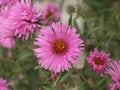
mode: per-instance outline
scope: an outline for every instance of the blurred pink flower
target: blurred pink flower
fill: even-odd
[[[106,70],[106,73],[111,76],[114,83],[110,84],[110,90],[115,90],[120,89],[120,61],[115,61],[111,62],[109,66]]]
[[[24,79],[25,76],[23,74],[19,74],[18,79],[19,77],[19,81],[20,80]]]
[[[60,7],[56,4],[54,3],[48,3],[45,8],[44,11],[44,19],[45,23],[52,23],[54,21],[59,21],[61,18],[61,14],[62,16],[61,11]]]
[[[18,36],[18,38],[21,37],[25,38],[27,40],[30,34],[32,34],[34,31],[39,29],[40,25],[39,23],[38,23],[41,18],[42,18],[40,10],[38,10],[37,5],[39,4],[32,5],[31,0],[21,0],[21,2],[17,2],[16,4],[11,7],[11,11],[9,19],[13,21],[11,22],[14,23],[14,27],[16,27],[15,34],[15,36]]]
[[[14,40],[13,36],[14,38],[14,27],[13,29],[12,24],[10,20],[8,19],[9,15],[9,9],[10,8],[6,7],[2,9],[1,8],[0,17],[0,45],[7,48],[13,48],[15,44]]]
[[[2,78],[0,78],[0,90],[9,90],[7,86],[7,81]]]
[[[20,0],[0,0],[0,6],[3,6],[10,5],[10,6],[14,4],[18,1]]]
[[[115,83],[111,83],[109,86],[109,90],[120,90],[120,82],[113,82]]]
[[[48,25],[45,29],[41,30],[41,33],[39,33],[38,38],[37,36],[35,43],[34,41],[34,45],[36,45],[40,47],[35,49],[34,49],[36,56],[39,58],[38,61],[39,64],[46,69],[48,69],[56,73],[65,71],[66,70],[68,71],[71,67],[71,65],[77,63],[77,60],[79,56],[81,56],[84,44],[83,45],[83,40],[81,40],[80,36],[79,38],[79,34],[76,34],[76,29],[74,27],[70,27],[66,24],[57,23],[53,23],[51,27],[49,26]]]
[[[13,80],[9,82],[8,82],[7,86],[13,87],[15,83],[15,81]]]
[[[58,76],[59,75],[53,72],[51,72],[51,76],[52,82],[55,82],[57,80]]]
[[[88,59],[87,60],[90,65],[94,71],[102,76],[105,70],[105,68],[109,65],[111,58],[110,60],[109,54],[105,53],[105,51],[102,51],[100,52],[95,48],[93,52],[90,52],[90,56],[86,58]]]

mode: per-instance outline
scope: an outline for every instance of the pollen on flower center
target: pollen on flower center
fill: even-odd
[[[63,40],[59,40],[55,41],[55,43],[53,44],[53,48],[54,50],[57,54],[61,54],[66,52],[68,48],[68,46],[67,42],[66,42]]]
[[[96,58],[92,61],[96,64],[99,65],[103,65],[104,63],[104,61],[99,58]]]
[[[50,11],[49,10],[46,16],[47,20],[48,19],[54,14]]]

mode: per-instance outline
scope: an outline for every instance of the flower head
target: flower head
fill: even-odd
[[[59,6],[57,4],[53,3],[48,3],[45,8],[44,11],[44,19],[45,23],[49,23],[47,22],[52,23],[53,21],[57,21],[60,20],[61,16],[61,10]]]
[[[39,20],[41,19],[41,15],[40,10],[37,9],[37,6],[33,5],[35,6],[32,5],[31,0],[21,0],[21,2],[17,2],[14,6],[11,7],[11,11],[9,19],[13,20],[12,21],[13,24],[14,22],[14,27],[16,27],[15,34],[15,36],[22,37],[26,39],[28,39],[29,35],[30,33],[31,35],[34,31],[39,29],[40,25],[39,23],[38,25]]]
[[[109,90],[113,90],[120,89],[120,61],[115,61],[111,62],[109,66],[106,70],[106,73],[111,76],[114,83],[110,84],[110,88],[112,88]]]
[[[77,61],[78,57],[82,54],[82,50],[84,45],[82,40],[81,39],[80,37],[79,39],[79,34],[76,34],[76,29],[73,27],[69,27],[67,24],[53,23],[51,27],[49,26],[48,26],[43,30],[41,30],[41,33],[39,33],[38,37],[37,37],[35,42],[33,43],[38,46],[39,46],[38,48],[34,49],[35,52],[38,59],[38,63],[43,67],[46,69],[48,69],[56,73],[58,72],[62,72],[66,70],[69,70],[71,67],[71,65],[77,63]]]
[[[9,15],[9,9],[10,8],[6,7],[2,9],[1,8],[0,17],[0,45],[7,48],[10,48],[14,47],[15,44],[14,40],[13,36],[14,38],[14,27],[12,27],[12,24],[10,20],[8,19]]]
[[[7,86],[8,86],[6,80],[5,80],[2,78],[0,78],[0,90],[9,90]]]
[[[95,48],[93,52],[90,52],[90,56],[86,58],[88,59],[87,60],[90,65],[95,72],[99,74],[103,75],[105,69],[109,64],[110,61],[109,54],[108,54],[103,51],[100,52]]]

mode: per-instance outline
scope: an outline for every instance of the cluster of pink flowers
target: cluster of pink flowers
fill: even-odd
[[[1,77],[0,78],[0,90],[11,90],[10,87],[13,87],[14,83],[14,81],[7,82],[6,80]]]
[[[34,51],[38,59],[38,63],[43,67],[46,69],[48,69],[55,73],[57,73],[62,72],[66,70],[68,71],[72,66],[72,64],[76,64],[77,62],[78,57],[82,55],[83,45],[84,47],[83,41],[80,37],[80,35],[76,33],[76,29],[73,27],[67,25],[69,24],[63,24],[58,21],[61,19],[61,11],[60,7],[56,4],[52,3],[47,4],[47,6],[42,9],[40,9],[37,5],[39,4],[34,4],[34,6],[31,2],[31,0],[12,0],[10,1],[3,1],[1,2],[0,19],[0,45],[7,48],[11,48],[15,47],[15,39],[18,38],[22,38],[26,40],[36,31],[37,31],[38,37],[37,37],[35,42],[34,43],[35,46],[38,46],[38,48],[35,48]],[[42,25],[46,24],[44,25],[49,25],[51,26],[47,26],[43,29],[42,30],[40,29]]]
[[[0,13],[0,45],[7,48],[11,48],[15,47],[15,39],[18,38],[22,38],[26,40],[30,37],[28,36],[32,36],[32,35],[35,31],[39,31],[41,27],[41,25],[48,21],[49,17],[53,16],[55,17],[54,20],[58,21],[61,15],[60,7],[57,7],[59,6],[53,4],[49,4],[47,5],[45,10],[42,11],[41,8],[38,7],[38,4],[32,4],[31,0],[0,0],[0,6],[1,4]],[[55,13],[57,12],[58,14]],[[52,18],[51,21],[52,23]]]
[[[35,28],[36,29],[40,26],[36,23],[40,18],[40,12],[38,12],[34,6],[33,7],[30,0],[21,0],[20,2],[18,1],[13,5],[11,7],[7,6],[3,8],[1,8],[0,17],[0,43],[3,47],[12,48],[16,45],[15,44],[14,38],[17,37],[25,37],[23,38],[28,39],[28,37],[29,33],[33,33]]]
[[[22,0],[21,2],[17,2],[16,4],[11,7],[11,9],[10,13],[9,18],[14,25],[13,28],[14,26],[15,30],[14,35],[18,37],[22,37],[26,39],[27,40],[30,34],[31,34],[35,31],[33,30],[38,30],[40,27],[39,23],[38,23],[41,18],[42,18],[40,10],[37,10],[37,6],[33,5],[32,4],[30,0]]]
[[[75,28],[70,26],[67,24],[61,23],[59,22],[61,18],[61,11],[60,7],[56,4],[51,3],[47,4],[47,6],[42,9],[37,6],[39,4],[32,4],[31,0],[0,0],[0,7],[1,5],[0,12],[0,45],[7,48],[11,48],[15,47],[15,39],[20,38],[27,40],[34,32],[37,32],[37,37],[34,42],[34,45],[38,47],[34,49],[35,54],[38,59],[38,64],[45,68],[53,72],[55,76],[55,79],[57,79],[57,73],[62,72],[66,71],[65,70],[69,71],[73,64],[76,64],[77,62],[78,57],[82,55],[82,52],[84,48],[83,40],[80,38],[80,34],[77,34]],[[91,51],[89,57],[87,57],[87,60],[91,67],[96,73],[101,75],[102,77],[105,73],[105,72],[111,76],[114,83],[110,84],[111,90],[120,89],[120,69],[119,71],[120,66],[120,62],[116,61],[111,63],[110,55],[108,54],[104,51],[99,52],[95,47],[94,51]],[[0,90],[8,90],[6,81],[1,78],[0,79]],[[42,28],[41,30],[41,26],[44,26],[46,27]],[[48,25],[50,26],[46,26],[44,25]]]
[[[111,61],[110,57],[108,56],[111,55],[104,52],[106,51],[102,51],[100,52],[95,48],[93,52],[90,52],[90,56],[88,57],[87,58],[88,63],[89,63],[92,68],[96,73],[102,75],[100,76],[104,76],[104,74],[107,74],[111,76],[112,77],[113,83],[109,85],[109,90],[119,90],[120,88],[120,61]]]

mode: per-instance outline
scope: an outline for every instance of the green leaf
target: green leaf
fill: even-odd
[[[76,21],[77,18],[75,18],[74,21],[74,25],[77,31],[77,33],[80,33],[80,29]]]
[[[105,1],[93,0],[85,0],[86,3],[97,9],[101,9],[107,7],[107,3],[103,2]]]
[[[56,89],[51,86],[42,86],[43,90],[54,90]]]
[[[72,25],[72,15],[71,13],[68,21],[69,25],[73,26]]]
[[[88,36],[95,32],[99,30],[99,27],[94,27],[96,28],[91,29],[87,34],[85,37],[85,38],[90,37]]]
[[[102,14],[99,20],[99,27],[102,31],[104,28],[104,16]]]
[[[18,61],[25,60],[26,59],[32,55],[32,53],[25,52],[21,54],[20,54],[18,58]]]
[[[39,65],[37,66],[35,66],[34,69],[37,70],[41,68],[41,66]]]
[[[62,9],[64,5],[65,0],[61,0],[60,5],[61,10]]]
[[[73,70],[71,70],[65,74],[61,79],[60,82],[63,83],[73,72]]]

